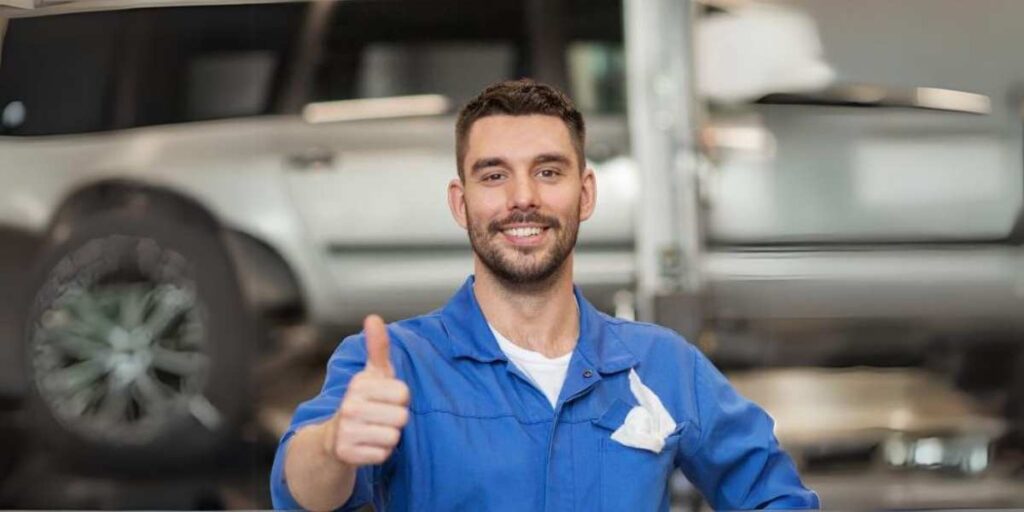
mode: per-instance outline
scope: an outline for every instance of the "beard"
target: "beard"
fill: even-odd
[[[492,221],[486,224],[475,221],[469,214],[467,206],[466,211],[469,238],[472,248],[486,268],[507,285],[518,287],[541,284],[560,274],[576,243],[579,226],[579,207],[566,219],[565,226],[555,217],[543,215],[535,211],[514,213],[504,219]],[[498,239],[505,227],[518,223],[528,223],[543,226],[554,238],[553,244],[536,247],[504,247]]]

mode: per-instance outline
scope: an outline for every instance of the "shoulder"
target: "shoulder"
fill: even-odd
[[[633,321],[612,317],[604,313],[600,313],[609,333],[619,339],[627,349],[631,352],[641,361],[657,358],[669,358],[678,363],[680,359],[691,362],[698,350],[680,334],[673,330],[663,326],[652,323]]]
[[[387,325],[388,331],[392,341],[392,346],[407,352],[417,352],[429,349],[433,350],[438,348],[442,341],[448,340],[448,334],[441,319],[440,309],[429,313],[401,320]]]
[[[393,363],[401,364],[402,360],[414,360],[418,357],[435,353],[444,345],[443,340],[447,340],[447,334],[441,321],[439,311],[429,313],[386,324],[390,345],[390,354]],[[365,333],[361,331],[343,338],[332,355],[331,366],[342,364],[364,364],[366,357],[366,340]]]

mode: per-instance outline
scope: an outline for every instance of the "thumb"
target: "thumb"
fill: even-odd
[[[389,348],[390,342],[384,322],[378,315],[368,315],[364,321],[364,329],[366,337],[366,343],[368,355],[367,367],[384,372],[390,376],[394,374],[391,365],[389,357]]]

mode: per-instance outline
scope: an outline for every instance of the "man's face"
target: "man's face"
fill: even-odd
[[[546,115],[512,116],[497,115],[482,118],[473,123],[467,138],[466,153],[463,163],[464,182],[456,179],[449,185],[449,204],[458,223],[468,231],[471,244],[479,260],[498,278],[513,284],[537,283],[549,278],[562,268],[574,247],[580,222],[589,218],[593,211],[595,195],[595,181],[592,169],[581,170],[568,128],[560,118]]]

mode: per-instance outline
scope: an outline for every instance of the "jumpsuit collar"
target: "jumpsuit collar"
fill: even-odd
[[[485,363],[508,360],[497,343],[475,297],[473,290],[474,276],[470,275],[461,287],[439,313],[449,338],[450,358],[455,359],[466,358]],[[580,320],[580,335],[574,350],[601,373],[613,373],[634,367],[638,361],[636,357],[612,329],[614,321],[597,311],[583,296],[578,286],[572,287],[579,306]]]

